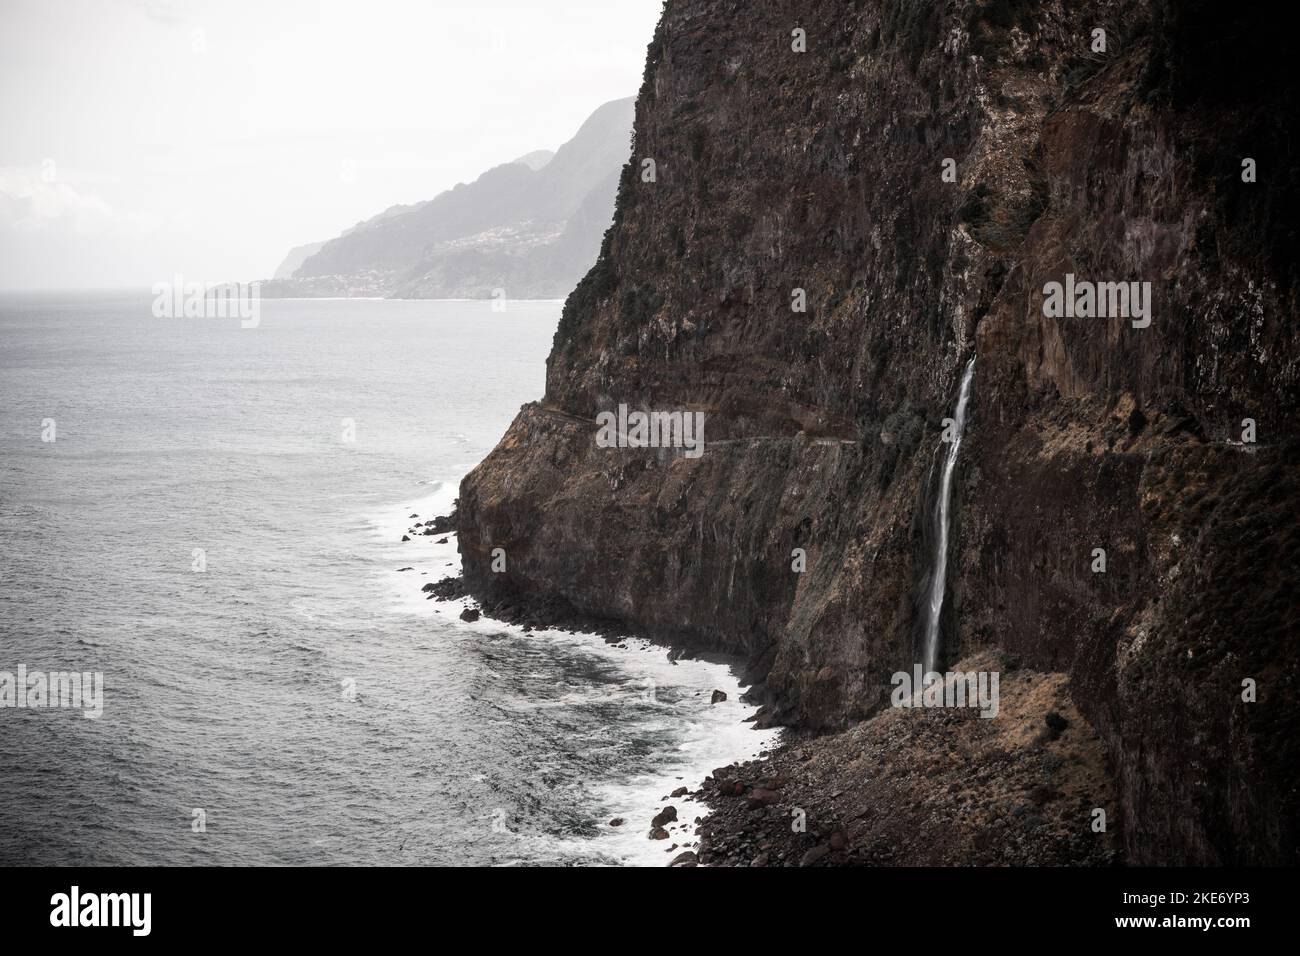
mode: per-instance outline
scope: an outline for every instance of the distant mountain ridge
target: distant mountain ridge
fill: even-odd
[[[460,184],[428,201],[392,207],[325,242],[295,248],[261,291],[268,296],[382,296],[408,298],[488,298],[501,288],[511,298],[559,298],[567,294],[596,259],[603,235],[612,220],[618,177],[630,154],[634,99],[627,98],[603,104],[582,125],[572,139],[555,151],[539,150],[488,170],[471,184]]]
[[[320,250],[325,245],[324,241],[297,246],[291,249],[275,272],[273,278],[279,280],[291,278],[296,270],[311,256]]]

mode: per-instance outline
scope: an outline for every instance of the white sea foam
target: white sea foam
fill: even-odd
[[[393,612],[431,617],[469,634],[508,635],[517,640],[571,648],[574,654],[603,661],[627,674],[618,694],[641,697],[648,705],[639,709],[635,729],[643,734],[661,728],[679,739],[655,757],[655,771],[624,780],[595,783],[590,791],[603,812],[594,822],[598,836],[587,839],[520,833],[521,840],[539,844],[520,852],[520,859],[594,857],[636,865],[663,865],[696,843],[694,819],[708,813],[706,805],[687,798],[662,799],[680,786],[696,791],[706,775],[718,767],[754,758],[777,743],[780,730],[756,730],[746,721],[757,709],[740,701],[743,688],[729,664],[716,660],[688,659],[670,660],[668,648],[634,637],[611,644],[599,635],[544,629],[525,632],[522,627],[484,618],[471,622],[459,620],[460,611],[475,604],[472,600],[429,601],[421,586],[461,572],[455,533],[414,536],[405,544],[399,539],[413,523],[449,513],[457,492],[458,482],[441,482],[432,493],[369,519],[387,562]],[[609,699],[610,687],[594,683],[589,687],[571,688],[549,700],[513,701],[511,707],[538,710],[582,706]],[[670,840],[649,840],[651,818],[671,803],[679,819],[668,827]],[[727,700],[710,704],[714,689],[725,691]],[[620,827],[608,825],[615,817],[624,819]],[[648,701],[652,687],[655,702],[651,711]],[[645,712],[662,715],[647,720]]]

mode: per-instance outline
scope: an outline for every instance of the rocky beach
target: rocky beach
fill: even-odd
[[[1005,674],[997,713],[987,720],[976,710],[888,709],[848,731],[826,736],[798,735],[759,760],[717,768],[696,787],[682,786],[661,797],[664,806],[649,821],[610,820],[608,826],[647,829],[646,840],[668,841],[669,866],[958,865],[1114,865],[1124,860],[1118,822],[1112,820],[1097,840],[1080,829],[1078,821],[1115,802],[1102,741],[1069,699],[1067,674],[1030,671],[1002,651],[985,651],[953,665],[953,672]],[[629,634],[622,623],[581,613],[562,599],[532,602],[513,596],[472,597],[458,574],[422,585],[429,600],[470,602],[458,615],[465,622],[485,618],[531,631],[552,630],[599,635],[609,644],[624,648]],[[455,510],[410,527],[410,535],[456,533]],[[667,647],[669,660],[693,654],[691,647]],[[712,704],[727,700],[726,692],[713,690]]]

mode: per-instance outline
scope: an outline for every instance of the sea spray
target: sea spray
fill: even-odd
[[[976,358],[972,356],[966,365],[961,380],[956,408],[953,418],[953,432],[944,456],[938,497],[935,508],[935,548],[926,609],[923,652],[924,670],[927,674],[935,670],[938,653],[940,622],[946,587],[946,570],[949,536],[952,483],[961,443],[963,439],[969,399]]]

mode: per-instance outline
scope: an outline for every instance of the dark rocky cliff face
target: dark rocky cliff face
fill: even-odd
[[[1300,718],[1297,578],[1300,565],[1300,349],[1296,328],[1296,228],[1300,175],[1285,37],[1242,5],[1199,2],[902,2],[669,0],[652,45],[636,112],[635,147],[600,261],[568,299],[550,358],[545,399],[524,408],[498,447],[461,485],[460,540],[468,582],[475,591],[554,599],[668,638],[738,651],[754,660],[770,721],[837,731],[885,707],[890,674],[916,662],[940,431],[966,358],[978,354],[971,419],[957,478],[943,658],[996,646],[1042,671],[1067,672],[1074,702],[1106,742],[1129,861],[1148,863],[1298,862]],[[705,454],[693,459],[669,450],[597,448],[594,417],[618,407],[706,412]],[[1150,281],[1151,326],[1137,329],[1125,318],[1045,318],[1042,287],[1069,274],[1095,281]],[[1256,420],[1257,443],[1240,445],[1243,418]],[[1091,52],[1092,29],[1106,29],[1107,53]],[[807,30],[807,53],[791,51],[793,29]],[[807,313],[791,311],[793,289],[807,290]],[[504,548],[508,570],[492,573],[491,549]],[[1258,163],[1258,182],[1241,181],[1245,157]],[[1093,549],[1106,549],[1107,572],[1093,573]],[[792,571],[794,548],[807,550],[807,571]],[[1257,682],[1257,702],[1242,701],[1243,679]],[[643,158],[656,160],[655,182],[640,177]],[[957,182],[942,179],[944,158],[956,160]]]

